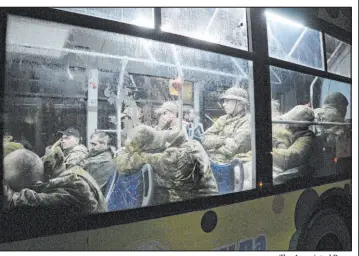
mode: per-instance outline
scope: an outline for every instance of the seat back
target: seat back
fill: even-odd
[[[150,165],[146,164],[138,171],[132,174],[127,175],[125,174],[114,173],[109,182],[106,189],[106,199],[108,206],[108,211],[114,211],[118,210],[125,209],[135,208],[151,204],[153,192],[153,186],[152,169]]]
[[[239,159],[234,159],[229,163],[216,163],[211,160],[211,168],[212,170],[218,185],[219,193],[220,194],[230,193],[234,192],[243,191],[244,175],[244,170],[242,161]]]

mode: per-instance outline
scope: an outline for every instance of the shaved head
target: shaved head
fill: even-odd
[[[19,149],[7,155],[4,159],[4,182],[9,186],[16,191],[18,191],[31,185],[38,181],[44,181],[44,168],[43,163],[39,156],[32,152],[26,149]]]

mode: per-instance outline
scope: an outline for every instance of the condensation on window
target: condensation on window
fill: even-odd
[[[279,68],[271,66],[270,70],[272,101],[272,131],[273,181],[275,185],[290,182],[298,182],[315,177],[329,176],[351,171],[350,163],[351,159],[351,85],[319,77]]]
[[[245,50],[248,50],[247,29],[246,12],[245,8],[162,8],[162,23],[161,30],[191,37],[197,39]]]
[[[326,34],[325,36],[326,52],[327,65],[328,69],[329,72],[348,77],[351,77],[351,47],[350,45],[339,40]]]
[[[7,31],[5,99],[4,112],[5,125],[4,132],[8,142],[18,143],[41,157],[49,154],[61,158],[60,148],[66,159],[64,163],[67,169],[79,164],[93,176],[104,195],[111,211],[190,199],[198,196],[215,195],[240,191],[254,188],[255,170],[247,169],[252,174],[244,185],[242,161],[251,162],[251,147],[254,139],[249,128],[252,123],[250,116],[252,85],[252,62],[242,59],[142,38],[13,16],[9,16]],[[90,167],[92,162],[88,160],[102,144],[114,157],[107,161],[115,165],[119,172],[101,166],[101,177]],[[228,121],[229,125],[245,123],[242,133],[233,134],[234,128],[220,129],[213,123],[219,119]],[[178,129],[182,132],[181,136],[169,137],[160,145],[155,146],[148,141],[161,142],[150,135],[167,136],[169,131]],[[218,151],[212,151],[211,138],[205,147],[206,136],[204,132],[211,128]],[[78,146],[78,155],[68,159],[69,151]],[[139,143],[149,143],[148,148],[134,146],[137,138]],[[168,193],[168,186],[181,186],[174,193]],[[211,176],[205,180],[211,184],[202,184],[203,174]],[[245,145],[239,147],[236,139],[241,142],[245,141]],[[153,185],[160,187],[160,192],[152,189]],[[90,212],[96,212],[102,209],[85,209]],[[137,129],[146,126],[144,134]],[[193,156],[202,164],[196,166]],[[197,187],[206,192],[195,193]],[[185,150],[199,150],[196,154]],[[178,174],[185,170],[191,173]],[[96,135],[98,131],[106,134]],[[159,154],[163,154],[161,158],[156,158]]]
[[[153,8],[56,8],[66,11],[78,13],[105,19],[117,21],[132,24],[143,27],[154,28],[154,15]]]
[[[324,69],[322,46],[321,33],[312,29],[306,27],[301,24],[284,17],[279,14],[269,10],[266,11],[267,27],[268,41],[269,55],[272,57],[291,62],[319,69]]]

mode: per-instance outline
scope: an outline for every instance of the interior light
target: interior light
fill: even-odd
[[[172,31],[172,29],[171,25],[167,23],[168,24],[161,25],[160,29],[163,31],[168,31],[166,32]]]
[[[145,17],[141,15],[142,16],[138,16],[133,22],[135,25],[148,28],[154,28],[154,21]]]
[[[267,18],[268,19],[279,22],[284,23],[290,25],[294,27],[302,28],[305,27],[301,24],[286,18],[280,16],[272,12],[267,10],[266,12],[265,10],[265,14]]]

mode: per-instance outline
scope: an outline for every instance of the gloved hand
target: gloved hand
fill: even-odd
[[[50,149],[48,153],[41,158],[44,164],[44,170],[45,174],[51,177],[57,176],[62,169],[64,169],[64,155],[60,147],[56,146],[57,147],[51,147],[51,151]]]

